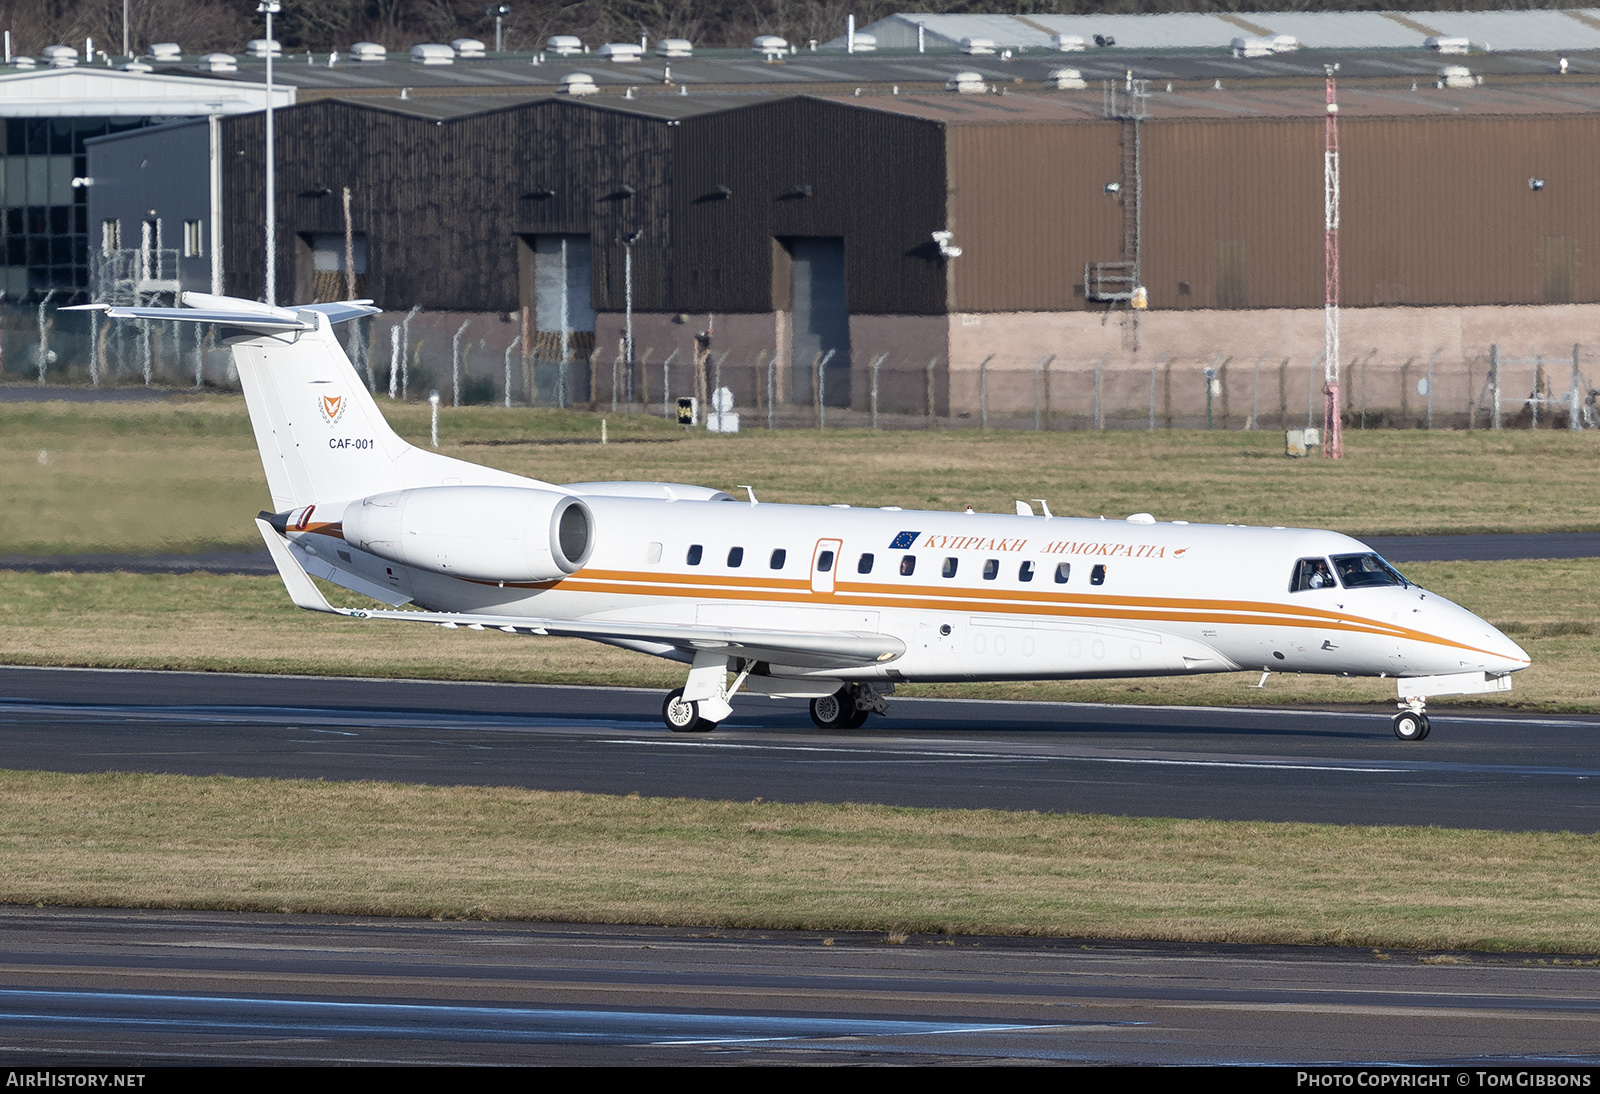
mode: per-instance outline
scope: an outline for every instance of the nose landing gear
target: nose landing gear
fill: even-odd
[[[1420,741],[1426,739],[1431,729],[1430,723],[1425,711],[1425,698],[1413,697],[1402,702],[1400,712],[1393,718],[1393,731],[1397,738],[1404,741]]]

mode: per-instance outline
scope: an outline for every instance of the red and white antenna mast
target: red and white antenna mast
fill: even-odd
[[[1340,387],[1339,282],[1340,167],[1337,120],[1338,116],[1335,75],[1339,65],[1326,65],[1325,160],[1325,339],[1324,362],[1325,367],[1323,453],[1325,457],[1339,459],[1343,456],[1342,429],[1339,401]]]

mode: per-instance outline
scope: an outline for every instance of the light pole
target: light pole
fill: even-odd
[[[272,16],[282,10],[279,0],[261,0],[256,10],[265,15],[266,51],[266,109],[265,122],[266,144],[266,201],[265,214],[266,278],[265,299],[267,304],[275,306],[275,174],[274,109],[272,79],[273,46],[272,27]]]
[[[642,228],[624,237],[625,251],[625,328],[624,359],[631,386],[634,347],[633,332],[632,248],[642,234]]]
[[[503,18],[510,14],[511,9],[507,4],[485,6],[484,13],[494,17],[495,23],[495,52],[501,52],[503,48]]]

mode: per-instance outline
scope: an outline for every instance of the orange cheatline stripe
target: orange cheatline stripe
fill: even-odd
[[[893,602],[840,590],[832,594],[812,593],[800,582],[792,582],[786,601],[834,606],[976,611],[1012,615],[1050,615],[1145,622],[1150,625],[1177,622],[1329,628],[1336,631],[1410,640],[1493,656],[1501,654],[1405,627],[1313,608],[1297,609],[1267,602],[1232,603],[1185,598],[1087,597],[1072,595],[1070,600],[994,602],[1002,593],[961,589],[961,595],[928,593],[925,586],[915,591],[897,590]],[[739,579],[713,579],[675,574],[641,575],[624,571],[583,571],[556,584],[580,592],[710,598],[721,600],[749,599],[738,595]],[[596,580],[611,573],[625,580]],[[893,586],[868,586],[888,590]]]

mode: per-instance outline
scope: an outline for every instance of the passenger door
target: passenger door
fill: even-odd
[[[837,539],[822,539],[817,541],[811,562],[811,590],[815,593],[833,593],[835,585],[835,577],[842,548],[842,541]]]

